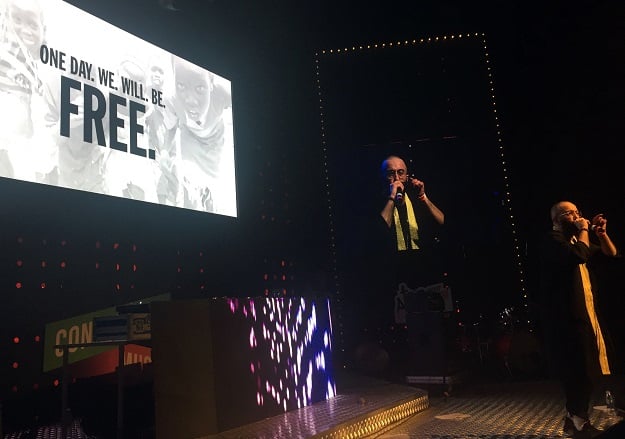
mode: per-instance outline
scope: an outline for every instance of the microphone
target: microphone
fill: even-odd
[[[603,231],[603,227],[599,226],[601,225],[591,224],[589,228],[590,231]]]
[[[602,228],[600,225],[596,224],[590,224],[589,229],[590,231],[601,230]],[[602,214],[600,214],[598,215],[599,219],[603,219],[604,217],[604,215]]]
[[[397,189],[396,196],[396,203],[400,203],[403,202],[404,194],[404,192],[402,188],[398,187]]]

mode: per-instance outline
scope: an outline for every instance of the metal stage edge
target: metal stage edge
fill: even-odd
[[[325,439],[364,438],[380,434],[415,414],[425,410],[429,407],[428,391],[406,385],[397,384],[362,376],[348,375],[343,378],[343,391],[338,381],[337,395],[333,398],[262,420],[213,435],[203,436],[195,439],[267,439],[284,438],[295,439],[302,438]]]

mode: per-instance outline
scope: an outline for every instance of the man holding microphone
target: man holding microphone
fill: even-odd
[[[541,296],[544,303],[544,327],[549,350],[553,357],[556,374],[562,383],[566,401],[566,413],[563,430],[566,435],[577,437],[591,437],[597,434],[597,430],[589,422],[590,401],[594,390],[599,390],[599,383],[609,381],[601,378],[612,375],[610,360],[614,353],[613,346],[608,336],[606,325],[597,306],[599,297],[594,268],[601,259],[617,257],[617,249],[607,233],[607,219],[601,214],[596,215],[590,220],[586,219],[573,202],[561,201],[551,207],[552,229],[541,250]],[[618,397],[622,395],[620,387],[610,389]]]

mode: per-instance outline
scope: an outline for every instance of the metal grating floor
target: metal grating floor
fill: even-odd
[[[351,426],[362,423],[386,411],[408,404],[412,404],[411,414],[425,410],[428,405],[428,394],[422,389],[363,377],[347,376],[341,380],[337,380],[338,395],[330,400],[318,403],[250,424],[200,439],[266,439],[287,438],[291,439],[306,438],[324,438],[349,437],[342,431],[349,430]],[[406,414],[401,418],[406,418]]]
[[[563,410],[564,401],[558,383],[551,381],[487,382],[483,380],[473,380],[465,385],[457,385],[455,390],[445,389],[440,385],[403,385],[374,380],[363,377],[346,377],[350,382],[344,386],[344,392],[339,388],[339,395],[331,400],[211,436],[212,439],[339,438],[368,437],[382,439],[463,439],[468,438],[491,439],[515,439],[562,438]],[[395,419],[392,424],[365,434],[345,433],[341,428],[369,417],[379,416],[380,412],[405,403],[411,400],[418,401],[418,410]],[[606,429],[622,419],[611,415],[598,402],[591,412],[591,421],[597,428]],[[447,397],[444,390],[450,390]]]
[[[413,416],[377,437],[381,439],[462,439],[466,438],[495,439],[513,439],[564,438],[562,431],[564,413],[564,401],[558,383],[550,381],[532,381],[534,382],[494,383],[479,385],[466,391],[461,390],[449,397],[430,397],[430,409]],[[591,412],[591,423],[598,428],[604,430],[623,420],[617,416],[610,416],[603,405],[597,402]]]

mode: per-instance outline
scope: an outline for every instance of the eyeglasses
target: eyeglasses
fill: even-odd
[[[570,216],[575,214],[578,217],[582,218],[583,216],[581,211],[577,210],[568,210],[559,214],[559,216]]]
[[[406,170],[404,169],[399,169],[397,170],[386,170],[386,175],[387,177],[391,177],[395,175],[395,174],[399,177],[401,177],[405,175],[406,174]]]

